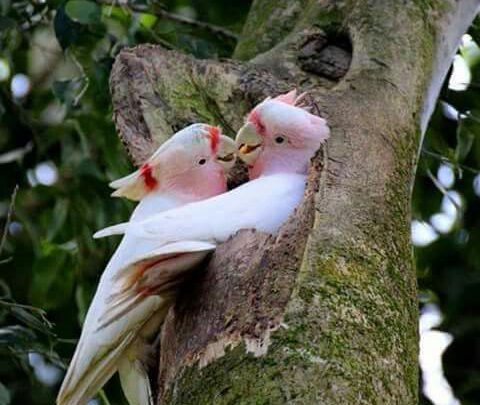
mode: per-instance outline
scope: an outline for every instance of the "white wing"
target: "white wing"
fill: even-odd
[[[275,233],[302,200],[305,184],[305,175],[282,174],[262,177],[219,196],[163,212],[143,221],[131,222],[124,225],[125,237],[103,274],[96,294],[88,313],[79,343],[57,401],[59,405],[80,405],[100,388],[116,369],[120,355],[133,340],[146,321],[168,301],[171,290],[186,272],[202,260],[215,246],[240,230],[253,228],[264,232]]]
[[[110,261],[102,276],[94,298],[87,314],[81,336],[58,396],[57,405],[80,405],[86,403],[105,383],[117,369],[125,351],[136,338],[144,323],[163,306],[167,307],[170,303],[171,288],[181,279],[181,275],[216,246],[186,243],[166,246],[153,252],[155,245],[146,241],[140,247],[134,235],[128,234],[123,239]],[[135,220],[172,207],[181,203],[171,198],[153,193],[140,201],[130,219]],[[131,256],[143,252],[144,260],[128,267]],[[180,255],[173,260],[166,260],[176,253]],[[161,296],[154,295],[158,291],[164,291]],[[121,270],[123,277],[116,275]],[[147,290],[152,293],[146,295]]]
[[[98,231],[92,236],[95,238],[100,238],[112,235],[124,234],[130,222],[144,220],[159,213],[179,206],[186,203],[178,198],[162,195],[157,194],[159,193],[150,193],[141,200],[135,208],[130,218],[129,222],[114,225]]]
[[[276,174],[268,176],[264,176],[249,182],[229,192],[203,201],[192,203],[157,214],[144,221],[140,221],[123,225],[123,231],[135,236],[140,243],[150,243],[159,247],[168,243],[183,241],[198,241],[214,243],[222,242],[241,229],[253,229],[274,234],[298,205],[303,197],[305,186],[306,176],[291,174]],[[141,248],[134,256],[138,261],[144,253]]]
[[[144,325],[162,306],[170,305],[172,290],[185,274],[203,259],[211,250],[215,249],[215,245],[195,242],[186,242],[167,245],[145,255],[142,261],[120,268],[109,265],[102,277],[86,318],[80,339],[57,399],[59,405],[78,405],[86,403],[111,376],[116,370],[121,356],[137,336]],[[117,254],[110,263],[114,264],[124,259]],[[133,243],[130,237],[125,241],[123,250]]]

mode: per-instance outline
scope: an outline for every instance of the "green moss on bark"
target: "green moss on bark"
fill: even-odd
[[[297,19],[311,2],[311,0],[306,0],[290,1],[291,0],[269,1],[258,0],[253,3],[247,20],[243,29],[241,39],[236,48],[234,54],[235,58],[241,60],[247,60],[252,58],[260,53],[267,51],[281,41],[284,37],[290,33],[295,26]]]
[[[345,250],[319,256],[315,265],[309,266],[302,271],[297,289],[290,304],[282,327],[274,333],[272,343],[267,354],[259,359],[245,353],[245,347],[240,345],[212,364],[199,371],[193,367],[186,370],[175,386],[171,387],[165,403],[173,405],[216,404],[220,405],[235,404],[249,405],[258,404],[291,404],[312,405],[320,403],[357,404],[375,404],[381,397],[385,403],[395,403],[395,398],[402,398],[404,404],[415,404],[417,377],[416,371],[404,366],[416,362],[416,350],[405,351],[411,344],[411,330],[415,331],[416,318],[404,312],[404,305],[381,279],[372,279],[372,274],[385,265],[383,259],[370,252],[367,260],[364,250],[345,258]],[[391,382],[409,380],[406,385]]]

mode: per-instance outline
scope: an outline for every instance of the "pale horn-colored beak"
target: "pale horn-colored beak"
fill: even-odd
[[[235,142],[231,139],[225,135],[221,135],[219,141],[218,147],[216,153],[216,161],[221,164],[223,168],[226,173],[234,166],[236,158],[236,149]]]
[[[261,136],[257,133],[255,126],[251,123],[246,123],[238,132],[236,137],[235,142],[237,149],[238,156],[246,163],[251,166],[254,165],[257,159],[263,148],[263,140]]]

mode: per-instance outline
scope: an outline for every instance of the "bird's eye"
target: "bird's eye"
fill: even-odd
[[[206,159],[204,158],[203,158],[199,160],[198,163],[200,165],[204,165],[206,163]]]
[[[277,135],[275,138],[275,142],[278,144],[280,144],[284,143],[285,139],[285,137],[281,135]]]

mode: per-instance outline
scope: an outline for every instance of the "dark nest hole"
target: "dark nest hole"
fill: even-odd
[[[303,70],[334,81],[338,81],[345,76],[349,69],[351,62],[353,49],[350,38],[347,34],[338,32],[333,32],[329,33],[324,33],[316,34],[308,38],[301,46],[298,53],[298,60],[299,64]]]

